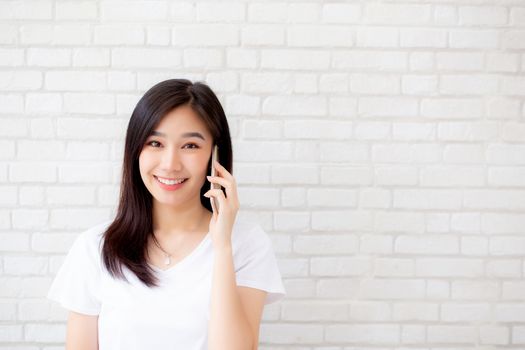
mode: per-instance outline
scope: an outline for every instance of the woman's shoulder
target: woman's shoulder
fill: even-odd
[[[96,254],[94,253],[100,253],[101,249],[101,244],[103,239],[103,235],[106,230],[112,222],[112,220],[107,220],[98,223],[81,232],[78,236],[77,239],[80,243],[84,244],[90,253]]]

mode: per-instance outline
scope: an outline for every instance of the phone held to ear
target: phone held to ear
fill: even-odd
[[[212,153],[211,166],[211,175],[212,177],[217,176],[217,172],[215,166],[214,168],[215,161],[219,162],[218,153],[218,146],[214,145]],[[213,212],[218,212],[219,208],[219,203],[214,196],[210,198]],[[210,189],[221,189],[221,185],[214,183],[210,183]]]

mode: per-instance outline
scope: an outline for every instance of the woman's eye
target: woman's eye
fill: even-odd
[[[191,143],[187,144],[184,146],[186,149],[186,146],[195,146],[190,148],[194,149],[199,148],[198,145]]]
[[[161,144],[157,141],[151,141],[147,143],[147,145],[151,145],[153,147],[159,147],[157,146]]]

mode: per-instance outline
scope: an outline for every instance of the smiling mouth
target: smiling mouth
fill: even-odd
[[[172,179],[159,177],[154,175],[155,178],[161,183],[167,185],[174,185],[184,183],[187,179],[188,178]]]

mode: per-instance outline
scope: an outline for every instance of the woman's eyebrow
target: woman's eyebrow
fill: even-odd
[[[201,133],[197,132],[188,132],[181,135],[182,138],[187,138],[196,137],[201,139],[205,141],[205,139],[203,135]],[[167,135],[163,133],[158,131],[152,131],[150,135],[153,136],[167,137],[165,136]]]

